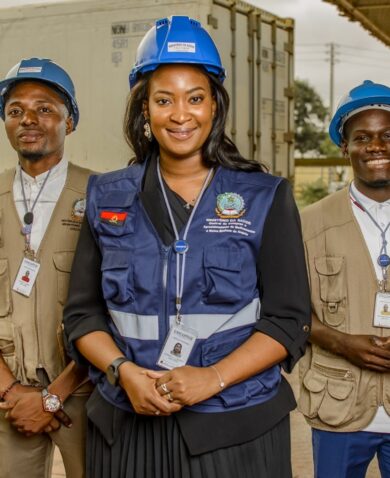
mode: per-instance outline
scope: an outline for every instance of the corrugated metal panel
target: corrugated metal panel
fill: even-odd
[[[156,19],[174,14],[185,14],[199,19],[209,30],[217,44],[228,73],[226,87],[231,98],[231,108],[228,130],[243,155],[268,164],[273,172],[288,177],[293,176],[293,54],[294,24],[292,20],[283,19],[240,1],[207,0],[88,0],[82,1],[20,8],[0,9],[0,78],[21,58],[35,56],[52,58],[68,70],[75,82],[81,114],[78,130],[66,140],[66,154],[72,161],[102,171],[123,167],[128,160],[129,151],[122,134],[122,122],[128,90],[128,75],[139,41]],[[0,127],[0,170],[15,163],[15,153],[11,151],[4,133]]]
[[[347,17],[352,21],[359,21],[363,27],[380,40],[387,45],[390,46],[390,2],[387,0],[323,0],[326,2],[337,6],[341,14]]]

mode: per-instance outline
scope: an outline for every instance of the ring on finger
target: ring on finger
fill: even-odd
[[[155,413],[155,415],[158,415],[156,416],[160,415],[160,410],[156,410]]]
[[[169,402],[172,402],[173,400],[172,394],[169,392],[165,395],[167,395],[167,398]]]
[[[161,385],[161,389],[166,393],[164,394],[169,394],[170,392],[170,391],[167,386],[166,383],[162,383]]]

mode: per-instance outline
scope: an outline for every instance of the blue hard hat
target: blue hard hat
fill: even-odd
[[[132,69],[129,76],[130,89],[133,88],[140,76],[149,71],[153,71],[163,64],[168,64],[177,63],[198,65],[202,66],[209,72],[215,74],[222,83],[226,76],[217,47],[209,34],[202,26],[199,22],[186,16],[173,16],[169,18],[164,18],[156,21],[155,26],[148,31],[142,40],[137,50],[135,66]]]
[[[380,105],[390,105],[390,88],[384,85],[375,83],[369,80],[365,80],[362,84],[354,88],[346,95],[342,98],[333,117],[329,126],[329,134],[332,140],[336,145],[340,146],[343,139],[343,124],[346,117],[355,110],[372,105],[374,107]]]
[[[15,83],[27,80],[34,80],[43,82],[53,87],[61,94],[65,96],[69,103],[70,113],[73,119],[73,129],[76,129],[79,119],[79,109],[76,101],[74,85],[70,77],[65,70],[49,59],[31,58],[29,59],[23,59],[10,70],[3,81],[0,81],[0,116],[4,121],[5,115],[4,109],[5,105],[5,96]]]

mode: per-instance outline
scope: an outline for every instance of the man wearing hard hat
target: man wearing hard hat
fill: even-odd
[[[79,118],[73,82],[67,73],[51,60],[32,58],[19,62],[0,83],[0,116],[4,120],[7,136],[18,157],[17,167],[0,174],[0,462],[0,478],[16,477],[43,478],[50,477],[54,443],[60,448],[68,478],[80,478],[84,476],[85,402],[90,390],[90,383],[84,383],[84,374],[65,358],[62,340],[62,308],[67,296],[68,280],[85,206],[86,184],[90,171],[71,164],[64,155],[64,139],[76,128]]]
[[[342,100],[330,124],[330,137],[341,149],[344,156],[350,160],[354,176],[352,183],[344,189],[305,209],[302,214],[303,231],[311,289],[313,322],[311,345],[301,363],[301,385],[300,408],[313,430],[313,446],[315,478],[364,478],[369,462],[377,455],[382,477],[390,477],[390,317],[385,311],[390,300],[389,266],[390,262],[390,129],[390,87],[366,81],[347,94]]]

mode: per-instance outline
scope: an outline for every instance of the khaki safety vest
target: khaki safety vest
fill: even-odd
[[[313,312],[327,326],[349,334],[374,334],[378,336],[390,336],[390,329],[373,327],[373,315],[378,282],[370,254],[360,228],[353,213],[348,187],[306,208],[302,213],[303,236],[310,284]],[[357,367],[341,356],[337,356],[313,344],[308,349],[300,364],[300,377],[301,383],[299,407],[310,425],[315,428],[333,431],[356,431],[364,429],[371,421],[381,404],[390,415],[390,374],[377,373]]]
[[[67,296],[70,273],[83,215],[83,200],[86,194],[87,181],[91,171],[69,163],[67,177],[63,190],[53,212],[48,226],[37,253],[40,269],[30,297],[26,297],[13,291],[12,287],[24,255],[24,237],[21,233],[21,225],[13,197],[13,183],[16,169],[7,170],[0,175],[0,351],[14,375],[26,385],[38,382],[36,368],[44,368],[51,381],[61,373],[67,362],[64,351],[62,336],[62,312]]]

